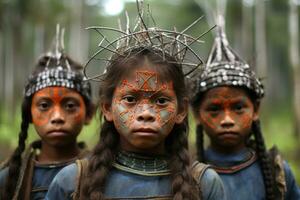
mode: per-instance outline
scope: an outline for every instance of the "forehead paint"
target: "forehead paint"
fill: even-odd
[[[33,123],[37,126],[43,126],[50,122],[52,120],[52,116],[55,114],[59,113],[59,114],[72,116],[76,122],[77,122],[81,121],[84,116],[84,110],[81,108],[85,105],[84,104],[82,97],[80,95],[79,102],[79,109],[77,109],[75,113],[67,113],[66,109],[65,111],[61,101],[64,99],[65,95],[75,93],[77,93],[73,91],[63,87],[48,87],[39,91],[35,94],[33,98],[47,98],[51,100],[51,106],[48,110],[44,111],[40,111],[38,107],[37,102],[33,102],[32,105],[32,117]]]
[[[158,86],[157,73],[155,72],[142,71],[138,71],[137,70],[136,75],[137,88],[142,91],[152,92],[156,91]]]
[[[115,122],[116,126],[124,128],[128,128],[133,122],[136,118],[138,114],[146,111],[155,118],[161,127],[168,123],[170,120],[174,119],[174,115],[176,112],[176,108],[174,103],[169,103],[167,107],[161,107],[156,104],[155,99],[155,95],[160,92],[168,90],[168,95],[170,93],[176,97],[173,88],[173,82],[162,83],[158,78],[157,72],[149,71],[136,71],[135,81],[129,81],[125,79],[121,81],[120,85],[116,89],[116,93],[120,97],[127,94],[128,90],[129,91],[140,94],[141,95],[140,99],[136,102],[134,106],[127,106],[122,103],[122,98],[118,98],[114,98],[114,102],[115,108],[114,112],[119,114],[119,120]]]

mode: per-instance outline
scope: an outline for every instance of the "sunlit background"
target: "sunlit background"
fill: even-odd
[[[195,37],[203,33],[215,24],[214,15],[217,11],[223,13],[226,19],[226,31],[232,47],[254,68],[258,75],[262,78],[266,88],[266,95],[261,107],[262,126],[268,148],[276,144],[290,164],[300,184],[300,77],[299,44],[299,12],[300,0],[199,0],[146,0],[144,5],[150,4],[150,10],[155,20],[156,25],[163,28],[182,30],[203,14],[204,19],[188,32]],[[96,51],[100,38],[96,32],[86,30],[85,28],[91,26],[106,26],[118,28],[118,18],[123,25],[125,21],[125,9],[129,14],[130,21],[134,25],[137,14],[135,0],[12,0],[0,0],[0,139],[0,160],[7,158],[14,147],[16,147],[21,118],[20,107],[24,85],[39,56],[50,49],[53,44],[56,24],[58,23],[65,28],[65,50],[75,60],[85,64],[90,56]],[[85,141],[92,147],[98,139],[99,119],[98,114],[94,121],[80,134],[80,139]],[[213,41],[213,30],[202,38],[206,42],[201,46],[195,49],[205,61]],[[103,71],[104,65],[93,63],[92,70],[99,73]],[[191,118],[191,145],[194,146],[194,124]],[[28,142],[38,137],[31,127]],[[97,83],[93,83],[95,103],[97,99]],[[147,22],[152,27],[154,22]]]

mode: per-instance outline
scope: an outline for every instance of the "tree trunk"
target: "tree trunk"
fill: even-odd
[[[14,115],[12,102],[14,102],[14,98],[13,100],[14,94],[14,70],[13,59],[14,61],[13,53],[14,55],[13,48],[13,43],[12,30],[11,26],[8,26],[5,30],[4,37],[6,38],[4,42],[4,50],[5,48],[4,57],[4,104],[5,112],[9,112],[7,118],[8,116],[8,120],[12,121]]]
[[[253,5],[246,4],[245,0],[243,0],[242,9],[242,38],[241,42],[242,46],[241,45],[242,54],[245,58],[250,59],[254,58],[253,57],[253,30],[252,26],[253,22],[253,11]],[[252,66],[254,65],[251,65],[252,60],[250,60],[250,65]]]
[[[34,62],[36,62],[39,57],[44,51],[45,53],[45,48],[44,44],[45,38],[45,27],[43,23],[39,23],[39,24],[35,26],[34,34],[35,36],[34,47],[33,45],[34,51]],[[33,69],[33,66],[32,67]]]
[[[300,71],[299,50],[299,19],[298,8],[296,3],[295,0],[290,0],[289,3],[290,8],[289,11],[289,23],[290,45],[289,52],[290,58],[290,62],[292,67],[293,75],[294,86],[293,91],[293,100],[294,120],[294,134],[299,140],[300,136],[300,105],[299,107],[300,99]]]
[[[257,69],[256,70],[259,77],[266,77],[267,73],[267,57],[266,36],[266,30],[265,9],[265,1],[261,0],[256,0],[255,3],[255,37],[256,57],[256,65]]]
[[[75,61],[82,62],[87,58],[88,54],[88,42],[87,33],[83,34],[84,30],[84,18],[83,13],[84,5],[83,0],[79,0],[77,1],[73,0],[71,4],[71,24],[69,46],[69,50],[70,55],[74,58]]]

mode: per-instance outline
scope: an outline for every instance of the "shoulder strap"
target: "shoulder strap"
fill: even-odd
[[[203,175],[205,172],[210,166],[206,164],[202,163],[198,161],[195,161],[192,166],[192,175],[194,179],[197,184],[199,193],[200,199],[202,198],[202,191],[201,184],[201,180],[203,176]]]
[[[205,164],[198,161],[195,161],[192,166],[192,175],[194,179],[197,183],[199,186],[203,175],[206,170],[206,169],[210,168],[210,165]]]
[[[23,155],[22,156],[22,162],[20,170],[20,172],[16,187],[14,194],[13,199],[14,200],[20,199],[20,195],[25,193],[26,191],[28,192],[28,189],[24,190],[24,188],[26,185],[26,180],[30,180],[32,177],[32,160],[35,154],[34,150],[30,145],[25,151]],[[27,195],[28,198],[28,193]]]
[[[82,191],[82,185],[81,185],[83,178],[87,175],[88,161],[87,159],[83,159],[79,160],[76,160],[77,170],[77,177],[76,181],[75,190],[73,194],[72,193],[73,199],[74,200],[79,200],[83,198],[81,197]]]
[[[276,191],[278,198],[278,199],[283,200],[286,192],[287,190],[285,175],[284,165],[283,163],[283,159],[278,150],[276,146],[273,146],[268,152],[270,156],[273,170],[274,178],[275,176]]]
[[[0,163],[0,170],[2,170],[9,165],[10,158],[8,158],[4,160]]]

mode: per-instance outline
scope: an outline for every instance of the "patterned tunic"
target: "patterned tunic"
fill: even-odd
[[[108,175],[104,191],[105,199],[172,199],[171,192],[171,178],[167,160],[163,158],[159,159],[137,155],[136,154],[120,153],[117,157],[112,169]],[[46,197],[47,200],[71,200],[76,186],[76,177],[78,168],[76,164],[72,164],[63,169],[54,179],[50,187]],[[200,186],[202,190],[202,199],[207,200],[221,200],[225,199],[223,185],[215,171],[211,169],[206,169],[200,181]]]

